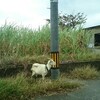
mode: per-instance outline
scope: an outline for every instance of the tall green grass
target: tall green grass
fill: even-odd
[[[50,51],[50,29],[48,25],[42,27],[41,29],[35,30],[23,27],[17,26],[12,24],[8,25],[6,24],[0,27],[0,61],[0,62],[5,60],[9,58],[10,59],[15,58],[19,59],[20,57],[24,57],[29,56],[27,57],[36,56],[45,55],[49,55]],[[92,51],[90,52],[87,48],[87,44],[88,44],[91,37],[91,34],[80,28],[75,30],[68,29],[60,30],[59,28],[59,43],[60,59],[63,60],[81,60],[79,59],[83,60],[87,59],[91,57],[92,58],[94,57],[94,53],[92,56]]]
[[[0,44],[1,42],[0,49],[0,53],[1,57],[4,56],[9,56],[16,55],[20,56],[31,55],[38,54],[38,55],[40,54],[44,54],[45,52],[45,54],[49,52],[49,34],[50,36],[49,32],[50,34],[48,27],[44,27],[40,30],[36,31],[31,29],[21,27],[10,25],[5,25],[1,27],[0,28]]]
[[[66,55],[67,60],[68,59],[73,60],[79,60],[81,57],[81,60],[83,56],[87,55],[90,51],[87,47],[89,43],[90,39],[92,35],[90,32],[87,32],[81,28],[73,30],[69,29],[69,30],[66,29],[62,31],[61,29],[60,34],[60,51],[63,56],[64,54],[64,59]]]

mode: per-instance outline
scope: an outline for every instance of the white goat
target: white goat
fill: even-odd
[[[43,81],[48,72],[51,68],[53,66],[57,64],[51,59],[47,62],[46,66],[45,64],[33,63],[35,64],[33,64],[31,69],[32,73],[32,76],[37,75],[42,75],[42,77]]]

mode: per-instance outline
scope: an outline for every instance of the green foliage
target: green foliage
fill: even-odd
[[[63,77],[61,79],[54,81],[53,81],[49,79],[47,79],[43,81],[39,79],[38,78],[36,82],[35,80],[29,78],[28,76],[28,78],[23,75],[25,74],[19,74],[15,77],[3,79],[0,79],[0,100],[28,100],[34,98],[35,96],[44,95],[49,95],[54,93],[63,92],[67,92],[77,88],[81,86],[81,83],[80,82],[72,81],[74,82],[69,81]]]
[[[45,54],[43,53],[47,54],[49,50],[49,46],[50,34],[48,26],[43,27],[41,30],[35,31],[31,29],[20,27],[12,25],[5,25],[1,27],[0,28],[0,44],[1,42],[0,49],[0,54],[1,58],[4,56],[11,56],[15,55],[20,56],[30,55],[39,54]]]
[[[99,76],[99,72],[95,69],[97,68],[90,67],[90,65],[82,67],[78,68],[75,68],[70,74],[72,78],[85,79],[94,79],[98,77]]]
[[[67,27],[72,29],[75,28],[79,27],[86,22],[86,18],[83,13],[76,13],[78,14],[73,15],[75,14],[71,14],[67,15],[69,14],[59,15],[59,25],[62,29],[67,28]]]
[[[59,19],[58,17],[59,21],[59,26],[62,30],[67,28],[70,29],[74,29],[79,27],[83,25],[86,21],[86,16],[84,16],[84,13],[80,13],[80,12],[74,15],[75,14],[59,14]],[[50,19],[46,19],[47,22],[50,23]]]
[[[72,60],[81,60],[79,59],[83,60],[84,58],[85,57],[85,59],[88,59],[88,57],[86,58],[85,56],[87,56],[87,54],[91,52],[87,47],[87,46],[89,43],[91,37],[91,33],[89,32],[87,32],[81,28],[79,29],[74,30],[68,29],[70,30],[64,29],[65,30],[60,30],[60,35],[59,33],[60,37],[60,53],[62,54],[62,58],[63,60],[63,56],[64,54],[64,59],[67,58],[65,59]]]
[[[13,100],[13,99],[15,100],[19,99],[19,96],[21,96],[21,91],[18,87],[17,84],[15,84],[11,82],[8,80],[0,80],[0,99],[3,100]],[[17,99],[16,98],[17,96]]]
[[[5,24],[4,26],[0,27],[0,64],[5,66],[5,64],[13,63],[16,64],[21,62],[23,63],[27,63],[27,64],[38,60],[40,57],[38,56],[45,55],[44,57],[43,57],[38,61],[43,61],[44,63],[43,59],[47,58],[45,56],[48,56],[50,53],[50,29],[48,25],[45,26],[40,29],[36,30],[31,29],[17,26],[13,25],[9,25]],[[74,61],[79,60],[87,60],[96,59],[95,53],[87,49],[87,43],[88,45],[91,37],[91,33],[89,32],[87,32],[81,28],[72,30],[73,29],[69,29],[65,28],[64,30],[60,29],[59,30],[59,46],[60,56],[60,60],[70,60]],[[99,56],[97,56],[97,59],[100,59]]]
[[[15,66],[14,67],[21,65],[19,66],[24,66],[25,67],[32,64],[37,62],[40,63],[47,63],[49,56],[47,55],[39,55],[41,56],[36,55],[32,56],[34,55],[31,56],[28,55],[24,56],[10,56],[6,57],[8,56],[3,57],[0,61],[1,68],[7,68]]]

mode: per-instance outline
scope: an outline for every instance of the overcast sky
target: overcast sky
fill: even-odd
[[[0,25],[2,25],[6,22],[5,21],[8,23],[14,23],[18,25],[29,26],[27,27],[37,28],[37,27],[45,24],[46,23],[45,19],[50,18],[50,9],[47,8],[50,8],[50,0],[0,0]],[[58,0],[59,8],[59,13],[63,12],[61,13],[66,14],[64,13],[70,14],[75,14],[79,12],[85,13],[83,14],[86,15],[87,21],[85,27],[89,26],[100,25],[100,0]]]

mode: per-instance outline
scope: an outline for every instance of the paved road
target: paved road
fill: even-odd
[[[91,80],[87,81],[85,86],[83,86],[85,87],[81,89],[70,93],[68,94],[63,94],[59,95],[49,96],[43,97],[35,98],[35,100],[100,100],[100,80]]]

